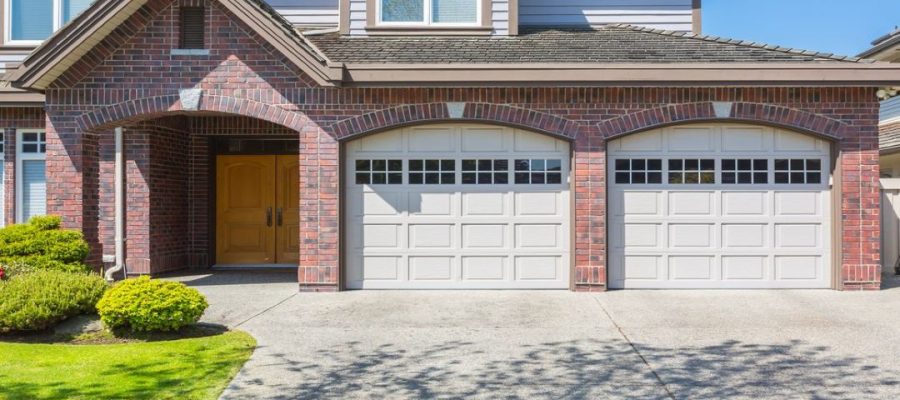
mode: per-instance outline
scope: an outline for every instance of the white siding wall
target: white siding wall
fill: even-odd
[[[289,21],[298,26],[319,27],[337,27],[339,22],[339,0],[266,0],[269,4],[285,17]]]
[[[881,113],[880,120],[882,121],[895,120],[900,118],[900,96],[881,102]]]
[[[0,74],[5,73],[7,69],[12,68],[21,63],[21,61],[25,59],[29,53],[28,54],[28,50],[23,52],[5,53],[0,53]]]
[[[692,31],[692,0],[519,0],[519,26],[594,26],[624,23],[660,29],[682,31]]]

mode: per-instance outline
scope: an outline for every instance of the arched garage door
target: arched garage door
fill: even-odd
[[[669,127],[627,136],[610,142],[608,148],[609,212],[609,276],[611,288],[828,288],[831,282],[830,243],[831,200],[829,183],[830,169],[830,147],[828,142],[805,135],[772,128],[732,124],[712,124]]]
[[[361,138],[346,144],[346,284],[348,288],[444,289],[527,288],[565,288],[569,286],[570,254],[569,143],[544,135],[505,127],[463,124],[448,124],[404,128]]]

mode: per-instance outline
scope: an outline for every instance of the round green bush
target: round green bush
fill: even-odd
[[[46,270],[41,270],[12,275],[8,280],[0,282],[0,332],[44,330],[67,318],[77,315],[96,312],[95,306],[107,288],[107,283],[99,275]]]
[[[145,276],[135,279],[126,280],[117,284],[107,291],[97,305],[97,309],[104,324],[113,329],[129,329],[142,332],[151,331],[172,331],[196,323],[208,306],[206,299],[200,292],[181,283],[168,281],[153,280]]]
[[[90,249],[81,232],[60,229],[61,219],[55,216],[33,217],[27,224],[17,224],[0,229],[0,265],[22,265],[31,270],[51,270],[89,273],[92,269],[84,263],[89,253]]]

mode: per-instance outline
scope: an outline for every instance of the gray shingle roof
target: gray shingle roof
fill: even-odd
[[[453,63],[657,63],[700,62],[864,62],[857,58],[773,46],[744,41],[658,30],[627,25],[610,25],[599,29],[555,28],[549,27],[524,29],[515,37],[408,36],[350,37],[334,33],[306,36],[310,41],[332,61],[350,63],[421,63],[430,64]]]

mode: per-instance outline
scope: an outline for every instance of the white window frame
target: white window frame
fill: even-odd
[[[24,186],[23,188],[24,180],[23,175],[24,169],[23,165],[25,160],[30,160],[45,161],[46,168],[46,152],[40,153],[24,153],[22,150],[24,144],[22,138],[27,133],[47,134],[45,129],[19,129],[16,135],[16,183],[15,181],[16,188],[15,192],[16,198],[16,223],[24,223],[24,209],[23,204]]]
[[[4,43],[10,45],[40,45],[44,40],[12,40],[12,0],[4,0],[4,27]],[[63,0],[53,0],[53,28],[51,35],[61,28],[64,24],[62,11],[63,7]]]
[[[445,27],[470,27],[481,26],[484,17],[482,12],[483,6],[482,2],[487,0],[476,0],[476,21],[469,23],[447,23],[433,22],[432,7],[433,0],[421,0],[424,2],[423,13],[423,22],[412,21],[412,22],[383,21],[382,16],[383,0],[376,0],[376,20],[378,26],[420,27],[424,26]]]

